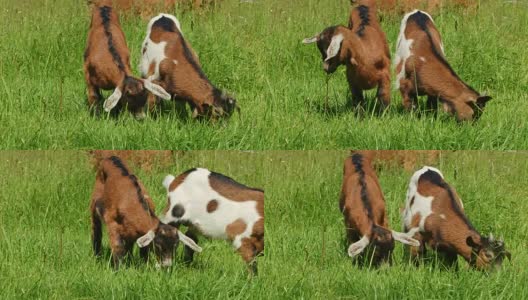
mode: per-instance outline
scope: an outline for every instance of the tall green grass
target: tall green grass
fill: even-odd
[[[330,79],[329,110],[324,109],[326,89],[320,56],[314,45],[303,46],[300,41],[330,25],[347,23],[349,0],[331,1],[305,0],[283,1],[276,0],[241,3],[237,0],[220,1],[216,7],[198,12],[169,11],[180,19],[185,35],[199,55],[204,69],[212,81],[221,88],[236,95],[242,109],[241,117],[235,116],[228,122],[209,124],[179,118],[177,113],[169,111],[156,118],[150,117],[140,123],[126,113],[115,119],[91,117],[87,110],[82,64],[90,13],[83,1],[26,1],[4,0],[0,14],[0,130],[5,133],[0,144],[1,149],[96,149],[100,148],[135,149],[324,149],[365,148],[406,149],[526,149],[528,132],[526,123],[528,82],[528,7],[524,1],[483,1],[476,13],[445,9],[435,15],[435,21],[443,36],[447,57],[460,76],[478,90],[494,96],[481,119],[476,123],[457,124],[452,117],[442,113],[437,116],[405,113],[402,109],[399,92],[393,91],[393,106],[381,116],[371,105],[364,111],[356,111],[347,106],[349,95],[343,67]],[[122,16],[121,20],[132,54],[133,69],[137,70],[140,48],[148,21],[132,16]],[[393,50],[399,28],[400,16],[386,16],[382,24]],[[370,100],[374,97],[374,91],[367,93]]]
[[[152,260],[147,266],[136,259],[130,266],[114,273],[106,260],[96,261],[91,252],[88,204],[95,175],[86,153],[78,151],[42,152],[3,152],[0,161],[0,266],[0,299],[24,298],[138,298],[157,299],[167,297],[181,299],[333,299],[337,298],[480,299],[525,299],[528,295],[526,280],[528,225],[525,179],[528,166],[528,152],[454,152],[442,153],[437,164],[464,201],[466,213],[480,233],[502,235],[513,258],[511,262],[506,261],[501,271],[490,275],[469,269],[463,260],[459,259],[460,271],[444,271],[427,264],[417,268],[409,265],[403,258],[401,244],[396,246],[394,266],[377,269],[359,268],[353,265],[343,246],[344,226],[338,203],[344,158],[349,154],[345,151],[266,151],[262,152],[202,151],[175,153],[170,161],[154,161],[149,168],[129,165],[144,183],[155,202],[158,214],[165,205],[165,194],[161,182],[167,173],[177,174],[191,167],[202,166],[224,173],[247,185],[264,188],[266,192],[266,242],[265,255],[259,259],[259,276],[248,280],[244,263],[227,242],[200,239],[203,250],[190,266],[176,265],[169,274],[154,269]],[[378,175],[385,196],[391,227],[400,228],[399,208],[403,206],[407,184],[412,172],[404,170],[399,164],[380,164]],[[104,248],[109,249],[105,231]]]

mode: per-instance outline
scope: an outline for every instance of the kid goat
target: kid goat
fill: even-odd
[[[480,115],[488,101],[493,98],[481,95],[474,89],[461,80],[446,60],[440,34],[434,24],[432,17],[424,12],[416,10],[407,14],[402,21],[398,40],[395,64],[397,73],[396,88],[400,89],[403,99],[403,105],[408,110],[416,107],[417,96],[428,95],[427,108],[436,110],[439,99],[443,106],[443,110],[456,116],[458,121],[469,120]]]
[[[170,100],[170,95],[161,87],[153,83],[149,80],[145,80],[134,77],[131,70],[129,61],[130,57],[124,34],[121,28],[117,14],[113,10],[111,0],[99,0],[94,2],[92,17],[84,58],[84,67],[85,79],[88,89],[88,103],[91,108],[98,109],[97,104],[102,99],[100,89],[109,90],[114,89],[113,93],[104,103],[104,109],[109,113],[120,101],[128,106],[128,109],[138,117],[144,117],[143,108],[147,100],[146,90],[163,99]]]
[[[264,191],[259,189],[253,189],[239,183],[228,177],[202,168],[188,170],[177,177],[169,175],[164,179],[163,184],[167,190],[168,196],[168,201],[165,211],[164,223],[178,226],[182,224],[188,226],[190,230],[186,233],[197,242],[196,233],[199,232],[208,237],[219,239],[229,240],[250,268],[250,272],[256,275],[257,269],[255,258],[264,250]],[[185,248],[185,260],[189,262],[193,260],[193,252]]]
[[[389,260],[391,253],[394,248],[394,239],[408,245],[419,246],[420,242],[403,233],[396,232],[389,229],[388,219],[385,207],[385,202],[382,191],[375,173],[371,165],[371,156],[356,152],[350,157],[345,160],[344,167],[343,183],[340,198],[339,207],[344,216],[347,240],[350,245],[348,248],[348,256],[354,257],[360,254],[369,245],[373,245],[375,248],[373,264],[378,265],[383,262]]]
[[[225,116],[230,116],[237,106],[235,99],[224,94],[211,83],[201,68],[195,53],[184,38],[179,21],[173,15],[161,14],[150,20],[147,30],[147,35],[143,43],[140,69],[144,78],[158,81],[176,100],[189,103],[193,112],[193,117],[202,116],[210,116],[214,117]]]
[[[445,180],[441,172],[437,169],[426,166],[414,173],[410,181],[407,193],[405,208],[403,215],[404,230],[410,234],[421,243],[420,247],[410,247],[411,257],[415,259],[424,254],[426,250],[425,245],[427,244],[433,249],[440,253],[444,263],[448,266],[457,266],[457,255],[461,255],[470,265],[479,269],[484,269],[494,267],[500,267],[505,256],[511,259],[511,254],[505,250],[503,239],[497,240],[491,235],[487,237],[482,236],[473,226],[464,213],[462,201],[456,192]]]
[[[377,97],[386,108],[390,103],[390,56],[389,49],[385,34],[382,30],[377,18],[375,1],[369,0],[359,1],[358,6],[351,11],[348,28],[343,26],[334,26],[326,28],[319,34],[311,38],[304,39],[302,43],[307,44],[316,42],[323,59],[323,68],[329,74],[335,72],[339,65],[346,65],[347,78],[352,95],[353,105],[363,101],[363,91],[378,87]]]
[[[201,252],[201,248],[191,239],[180,232],[177,228],[161,223],[154,213],[154,205],[142,184],[136,176],[132,174],[124,163],[116,155],[101,161],[98,167],[94,189],[92,195],[90,207],[91,213],[93,251],[96,256],[100,256],[101,252],[102,228],[102,222],[106,223],[110,241],[114,267],[117,269],[122,258],[127,254],[131,254],[135,241],[141,247],[140,252],[141,257],[146,260],[150,249],[149,245],[154,241],[154,251],[163,266],[171,266],[174,247],[181,241],[187,246],[195,251]]]

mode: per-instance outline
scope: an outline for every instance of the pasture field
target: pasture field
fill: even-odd
[[[180,20],[185,35],[199,55],[205,72],[217,86],[235,95],[243,112],[228,121],[213,124],[180,118],[167,103],[161,116],[138,121],[126,113],[117,118],[93,118],[87,111],[85,84],[83,79],[82,62],[90,16],[86,1],[60,0],[25,1],[3,0],[0,11],[0,130],[3,134],[0,149],[232,149],[273,150],[298,149],[528,149],[528,127],[526,120],[528,113],[528,4],[524,1],[480,0],[478,10],[443,9],[433,15],[443,36],[447,57],[460,76],[478,90],[494,96],[479,122],[460,124],[445,114],[406,113],[402,110],[400,92],[393,91],[393,105],[381,115],[372,104],[364,109],[353,110],[348,104],[349,93],[343,67],[330,78],[328,95],[329,107],[325,108],[326,79],[316,47],[302,45],[301,40],[323,30],[326,26],[348,23],[349,1],[292,0],[246,1],[233,0],[217,1],[216,5],[200,11],[184,12],[177,8],[172,11]],[[133,69],[138,73],[140,47],[145,35],[147,20],[131,15],[122,15],[121,21],[132,55]],[[400,25],[401,15],[385,15],[382,23],[393,52]],[[372,90],[367,98],[375,97]]]
[[[466,268],[466,263],[459,259],[459,272],[441,270],[428,264],[417,268],[403,260],[401,244],[396,246],[394,266],[377,269],[360,268],[353,265],[344,250],[344,228],[338,206],[343,161],[349,152],[343,151],[266,151],[258,152],[208,151],[174,152],[170,154],[147,154],[154,159],[128,164],[145,185],[156,204],[158,214],[166,202],[161,182],[167,173],[178,173],[195,166],[204,166],[228,175],[249,186],[262,187],[266,190],[266,242],[265,255],[259,259],[259,276],[248,279],[244,263],[226,242],[200,239],[203,251],[190,266],[176,265],[169,274],[155,270],[152,259],[147,267],[138,260],[114,273],[106,260],[96,261],[91,254],[88,205],[95,173],[86,152],[76,151],[3,151],[0,160],[0,267],[0,299],[27,298],[91,299],[96,298],[158,299],[167,297],[181,299],[376,299],[524,299],[528,297],[527,255],[528,225],[525,180],[528,163],[528,152],[440,152],[433,160],[462,197],[468,215],[475,226],[484,234],[493,233],[504,236],[507,248],[512,254],[512,262],[506,261],[502,270],[490,275]],[[396,161],[380,163],[378,175],[385,195],[392,228],[400,228],[399,208],[403,205],[408,181],[414,169],[420,167],[424,160],[417,155],[418,159],[404,168]],[[103,246],[108,249],[106,233]]]

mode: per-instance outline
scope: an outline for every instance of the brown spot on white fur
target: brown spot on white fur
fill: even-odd
[[[218,201],[213,199],[214,200],[209,201],[207,205],[206,209],[208,213],[213,213],[218,207]]]
[[[230,224],[226,227],[226,231],[227,235],[230,240],[234,240],[237,236],[241,234],[246,230],[247,224],[241,219],[237,219],[237,220]]]

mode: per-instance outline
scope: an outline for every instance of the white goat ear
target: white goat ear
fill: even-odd
[[[168,192],[170,185],[175,178],[173,175],[170,174],[166,176],[163,181],[163,185],[167,190]]]
[[[363,236],[360,240],[350,245],[348,249],[348,254],[350,257],[354,257],[360,254],[369,244],[369,239],[367,236]]]
[[[311,38],[307,38],[303,39],[302,43],[305,44],[310,44],[318,41],[319,39],[319,34]]]
[[[148,80],[144,80],[143,83],[144,83],[144,87],[153,94],[165,100],[171,100],[171,95],[162,87],[156,84],[155,84]]]
[[[143,248],[149,245],[153,240],[155,236],[155,235],[154,231],[150,230],[145,234],[145,235],[137,239],[136,244],[141,248]]]
[[[342,41],[343,43],[344,38],[342,34],[338,34],[333,37],[329,46],[327,50],[327,58],[324,60],[326,61],[330,60],[338,54],[341,47]]]
[[[412,237],[409,233],[402,233],[394,231],[392,231],[392,235],[394,239],[404,244],[417,247],[420,246],[420,242]]]
[[[105,101],[103,105],[104,108],[106,112],[110,112],[117,104],[122,96],[122,93],[119,87],[117,87],[114,91],[112,95],[108,98]]]
[[[192,239],[188,237],[180,231],[178,229],[178,236],[181,242],[196,252],[202,252],[202,248],[195,243]]]

